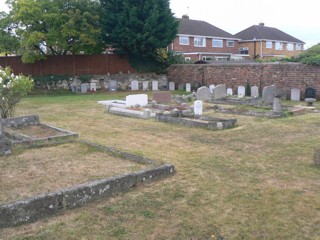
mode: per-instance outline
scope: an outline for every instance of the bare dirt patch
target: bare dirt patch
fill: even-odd
[[[113,156],[106,152],[104,152],[93,147],[82,143],[68,143],[66,144],[50,147],[28,150],[8,156],[0,158],[0,203],[4,203],[33,196],[37,194],[56,191],[62,188],[70,187],[78,184],[122,174],[147,168],[149,166],[140,164],[127,160]]]

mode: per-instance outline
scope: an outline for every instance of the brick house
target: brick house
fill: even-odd
[[[185,60],[195,61],[200,60],[214,60],[218,61],[239,60],[243,59],[243,54],[241,57],[238,53],[239,45],[238,47],[238,42],[240,39],[229,33],[204,21],[192,20],[187,16],[185,15],[181,18],[177,19],[179,22],[178,32],[177,36],[173,42],[168,46],[168,50],[183,54]]]
[[[241,39],[238,44],[239,48],[239,53],[244,54],[249,54],[250,60],[257,59],[263,59],[274,58],[291,57],[299,55],[303,50],[304,42],[276,28],[268,27],[265,26],[263,22],[258,25],[254,25],[236,34],[235,33],[235,37]]]

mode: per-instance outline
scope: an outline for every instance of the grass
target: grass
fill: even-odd
[[[313,149],[320,146],[320,131],[319,114],[312,114],[276,119],[269,119],[215,114],[216,117],[237,118],[238,128],[220,131],[209,131],[204,129],[190,128],[158,122],[124,117],[107,114],[103,106],[95,103],[100,100],[123,98],[127,93],[116,94],[104,93],[105,94],[31,97],[23,99],[16,115],[39,114],[41,122],[78,132],[81,138],[164,162],[170,162],[176,166],[177,171],[176,176],[134,189],[127,193],[117,195],[113,198],[92,203],[80,209],[69,211],[62,215],[50,218],[28,225],[0,230],[0,238],[7,239],[212,239],[212,234],[227,239],[320,239],[320,168],[315,166],[312,159]]]

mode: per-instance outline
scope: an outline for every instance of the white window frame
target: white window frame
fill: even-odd
[[[228,57],[218,56],[216,56],[215,59],[217,61],[224,61],[222,62],[228,61]]]
[[[296,48],[294,49],[299,50],[303,50],[302,47],[303,49],[303,44],[296,43]]]
[[[221,39],[212,39],[212,47],[217,48],[223,48],[223,40]],[[219,43],[217,44],[215,46],[215,43]]]
[[[202,56],[202,60],[209,61],[215,60],[215,57],[213,56]]]
[[[194,46],[197,47],[206,47],[206,38],[204,37],[194,37]]]
[[[235,41],[231,40],[227,40],[227,47],[234,47],[235,45]]]
[[[266,41],[266,48],[268,49],[272,49],[273,47],[273,42],[271,41]]]
[[[187,63],[187,61],[191,61],[191,57],[185,57],[184,59]]]
[[[283,43],[281,42],[275,42],[275,50],[283,50]]]
[[[294,46],[293,43],[287,43],[287,51],[293,51],[294,50]]]
[[[189,45],[189,37],[187,36],[179,36],[179,44],[182,45]]]

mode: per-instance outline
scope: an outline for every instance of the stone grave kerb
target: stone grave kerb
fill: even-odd
[[[0,117],[0,156],[2,155],[6,155],[11,153],[12,145],[10,140],[9,142],[9,140],[5,138],[5,133],[1,116]]]

